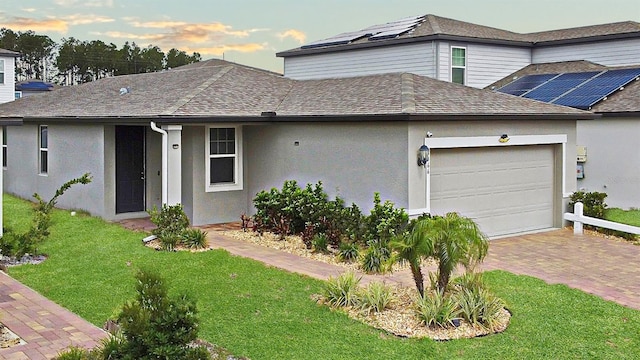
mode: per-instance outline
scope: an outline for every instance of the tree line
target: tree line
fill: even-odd
[[[142,48],[134,42],[126,42],[120,49],[113,43],[108,44],[100,40],[84,41],[71,37],[62,39],[60,45],[47,36],[37,34],[31,30],[23,32],[16,32],[6,28],[0,28],[0,48],[21,53],[21,58],[16,59],[16,82],[31,79],[38,79],[64,85],[71,85],[93,81],[102,78],[111,76],[151,72],[167,69],[200,61],[202,56],[196,52],[190,55],[183,51],[173,48],[165,54],[158,46],[152,45]]]

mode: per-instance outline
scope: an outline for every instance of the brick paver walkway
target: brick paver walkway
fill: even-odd
[[[24,340],[26,344],[0,349],[0,359],[14,360],[23,359],[37,360],[53,358],[71,345],[89,348],[94,347],[99,344],[101,339],[107,337],[107,333],[51,301],[2,272],[0,272],[0,321],[8,328]]]

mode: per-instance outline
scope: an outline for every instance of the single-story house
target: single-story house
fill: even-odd
[[[595,121],[577,121],[577,144],[579,152],[577,160],[577,185],[579,190],[604,192],[608,195],[606,202],[610,207],[631,208],[640,208],[640,192],[637,187],[640,182],[640,154],[637,150],[640,136],[640,64],[623,67],[609,67],[584,61],[530,65],[491,85],[494,90],[535,99],[589,110],[602,116]],[[529,84],[523,87],[519,84]]]
[[[474,218],[488,235],[493,236],[560,227],[568,195],[576,189],[575,169],[576,122],[597,117],[593,113],[474,88],[407,73],[398,73],[312,80],[295,80],[267,71],[218,60],[210,60],[161,72],[111,77],[0,105],[0,120],[21,122],[22,126],[7,129],[7,162],[4,191],[28,198],[35,192],[49,197],[64,181],[90,171],[95,179],[91,184],[72,188],[58,203],[65,208],[78,208],[110,220],[147,216],[146,210],[164,203],[182,203],[193,225],[236,221],[242,213],[253,213],[252,198],[261,190],[281,186],[285,179],[293,179],[303,184],[321,181],[328,193],[358,204],[367,212],[371,207],[374,191],[412,213],[457,211]],[[430,148],[430,159],[425,165],[418,165],[419,150],[424,144]]]

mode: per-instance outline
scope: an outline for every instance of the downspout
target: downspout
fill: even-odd
[[[162,134],[162,203],[163,205],[168,203],[168,149],[167,151],[168,143],[168,135],[166,131],[156,126],[155,122],[151,121],[150,124],[152,130],[161,134]]]

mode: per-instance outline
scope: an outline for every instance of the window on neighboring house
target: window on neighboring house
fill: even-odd
[[[5,61],[2,59],[0,59],[0,84],[4,84],[5,69],[4,64],[5,66]]]
[[[48,126],[44,125],[40,125],[39,128],[39,174],[48,174]]]
[[[456,47],[452,47],[451,51],[451,62],[452,66],[451,71],[451,81],[454,83],[465,84],[466,60],[466,48]]]
[[[206,171],[207,191],[217,191],[242,190],[242,128],[238,126],[230,127],[208,127],[206,139]]]
[[[7,166],[7,128],[8,127],[4,126],[2,128],[3,132],[2,139],[2,157],[3,155],[2,161],[2,165],[5,169]]]
[[[15,91],[15,100],[20,99],[22,96],[22,91]]]

